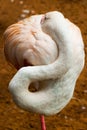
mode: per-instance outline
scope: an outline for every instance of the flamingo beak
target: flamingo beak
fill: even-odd
[[[39,23],[43,24],[45,20],[45,15],[43,15],[41,19],[41,22]]]

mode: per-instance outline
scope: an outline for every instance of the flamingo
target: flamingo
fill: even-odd
[[[80,29],[63,15],[61,12],[56,11],[52,11],[45,14],[31,16],[31,17],[12,25],[6,30],[4,34],[5,42],[5,55],[8,61],[10,61],[18,70],[14,77],[12,79],[9,84],[9,89],[12,95],[13,99],[18,106],[25,110],[41,114],[42,115],[53,115],[59,112],[68,104],[71,99],[73,95],[76,82],[84,66],[84,60],[85,56],[84,51],[84,46],[82,37]],[[36,92],[32,92],[28,89],[31,83],[35,83],[35,87],[39,86]]]

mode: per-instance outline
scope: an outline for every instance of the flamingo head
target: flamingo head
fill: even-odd
[[[61,12],[55,11],[51,11],[53,12],[49,12],[45,14],[44,14],[41,20],[41,25],[44,32],[51,35],[52,37],[53,33],[55,33],[55,30],[57,30],[61,28],[62,24],[65,20],[64,16]]]

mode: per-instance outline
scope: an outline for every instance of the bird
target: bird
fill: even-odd
[[[9,89],[12,95],[12,97],[16,104],[21,108],[27,111],[37,113],[48,116],[53,115],[58,113],[69,103],[72,98],[76,84],[78,78],[84,67],[85,58],[84,47],[84,43],[83,41],[81,32],[78,26],[73,23],[62,14],[61,12],[57,11],[52,11],[44,14],[36,15],[34,15],[8,27],[4,34],[5,44],[4,50],[5,54],[7,60],[13,64],[18,70],[17,72],[11,80],[9,84]],[[38,87],[37,91],[33,92],[29,91],[29,87],[31,83],[36,83],[35,85],[36,87],[38,82]]]

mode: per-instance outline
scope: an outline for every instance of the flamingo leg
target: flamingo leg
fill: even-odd
[[[44,115],[40,115],[41,126],[41,130],[46,130],[46,126],[45,122]]]

